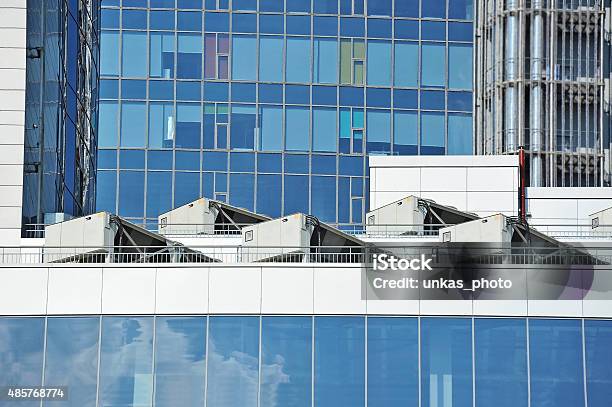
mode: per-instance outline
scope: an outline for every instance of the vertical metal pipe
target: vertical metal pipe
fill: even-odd
[[[516,0],[507,0],[506,4],[506,8],[508,12],[505,29],[505,81],[508,83],[505,89],[504,100],[505,110],[504,114],[505,152],[512,152],[517,150],[517,130],[516,126],[517,118],[517,108],[518,104],[517,95],[517,90],[514,83],[517,79],[518,49],[518,30],[517,17],[515,13],[516,7]]]
[[[533,4],[534,11],[532,15],[530,52],[530,69],[531,83],[530,106],[530,146],[531,154],[530,177],[530,186],[534,187],[538,187],[542,186],[542,165],[540,152],[542,148],[543,129],[542,126],[542,84],[541,80],[543,64],[543,26],[542,5],[540,0],[535,0]]]

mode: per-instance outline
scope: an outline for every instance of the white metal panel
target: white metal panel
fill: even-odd
[[[22,201],[22,186],[10,185],[8,186],[0,185],[0,207],[13,207],[20,206]]]
[[[582,301],[578,300],[529,300],[528,305],[528,316],[537,317],[582,317]]]
[[[421,191],[467,191],[467,169],[459,167],[455,168],[428,168],[426,167],[421,169]]]
[[[361,298],[361,269],[356,267],[316,267],[314,271],[314,310],[316,314],[366,314],[366,300]]]
[[[156,278],[156,313],[161,314],[203,314],[208,313],[208,283],[209,269],[206,267],[173,267],[171,268],[161,267],[157,269]]]
[[[261,310],[261,267],[211,267],[209,278],[209,312],[215,314],[222,314],[245,313],[258,314]]]
[[[419,168],[377,168],[378,175],[376,178],[374,186],[377,191],[419,191],[421,188],[421,172]]]
[[[155,268],[125,267],[104,267],[103,272],[102,314],[153,314],[155,311]]]
[[[481,215],[485,212],[504,213],[511,215],[516,215],[518,210],[518,195],[513,192],[473,192],[471,191],[467,193],[467,211],[471,212],[475,212]]]
[[[46,267],[32,267],[30,268],[0,268],[0,315],[43,315],[46,313],[47,299],[47,289],[48,271]]]
[[[102,311],[102,268],[97,268],[85,266],[81,268],[73,267],[62,268],[50,267],[49,272],[48,297],[48,314],[100,314]]]
[[[375,196],[377,201],[370,200],[370,206],[369,210],[373,210],[377,208],[391,203],[399,200],[408,195],[420,196],[420,191],[408,191],[404,192],[400,191],[379,191],[371,191],[370,197]]]
[[[281,267],[264,267],[262,269],[262,299],[261,312],[265,314],[311,314],[314,312],[313,295],[313,289],[314,271],[312,267],[293,267],[289,268]]]
[[[420,305],[420,300],[367,300],[367,313],[371,315],[419,315]]]
[[[457,209],[461,211],[467,211],[467,195],[465,191],[457,192],[459,191],[449,192],[425,192],[425,191],[420,194],[420,198],[430,199],[442,205],[455,207]]]
[[[457,315],[464,316],[468,316],[472,315],[472,307],[473,305],[471,300],[424,300],[420,302],[420,309],[421,315],[447,315],[452,316]]]
[[[528,302],[525,300],[473,300],[473,312],[475,316],[525,316],[527,312],[527,308]]]
[[[467,191],[483,191],[487,192],[494,191],[518,191],[518,167],[477,167],[473,168],[467,167]]]
[[[0,47],[15,48],[25,48],[26,44],[26,28],[8,28],[0,27]]]

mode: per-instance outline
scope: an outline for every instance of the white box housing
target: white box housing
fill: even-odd
[[[423,232],[423,228],[425,213],[420,210],[418,206],[418,198],[414,196],[409,196],[381,207],[367,213],[366,217],[367,221],[366,228],[367,235],[386,234],[419,234]]]
[[[162,214],[158,216],[158,233],[165,235],[176,235],[187,234],[191,235],[198,234],[214,234],[215,222],[217,215],[217,210],[210,209],[209,200],[205,198],[201,198],[193,202],[184,205]]]
[[[244,227],[242,230],[243,253],[248,256],[250,261],[260,261],[273,258],[287,254],[292,254],[305,253],[304,248],[309,248],[313,226],[306,226],[306,215],[300,213]]]
[[[512,227],[507,224],[507,217],[501,214],[497,214],[484,218],[475,220],[452,226],[441,228],[439,232],[439,238],[440,242],[456,242],[467,243],[471,242],[478,243],[510,243],[512,238],[513,232]]]

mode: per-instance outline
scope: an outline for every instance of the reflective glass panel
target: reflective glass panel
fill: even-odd
[[[586,362],[587,394],[589,407],[607,407],[612,399],[612,348],[610,345],[612,342],[612,321],[608,320],[585,320],[584,325],[585,332]]]
[[[226,317],[216,316],[209,318],[207,400],[207,407],[223,407],[230,406],[257,407],[259,374],[259,317]]]

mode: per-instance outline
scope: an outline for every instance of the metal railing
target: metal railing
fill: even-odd
[[[210,265],[222,263],[238,264],[255,263],[372,263],[374,255],[383,254],[392,255],[398,258],[410,259],[425,255],[434,259],[433,263],[447,264],[577,264],[581,265],[598,264],[612,264],[612,247],[580,247],[554,246],[540,247],[517,245],[483,244],[437,244],[428,243],[397,246],[345,246],[323,247],[315,246],[293,247],[187,246],[57,247],[0,247],[0,264],[7,265],[56,263],[57,264],[93,264],[116,263],[139,264],[185,263]]]

